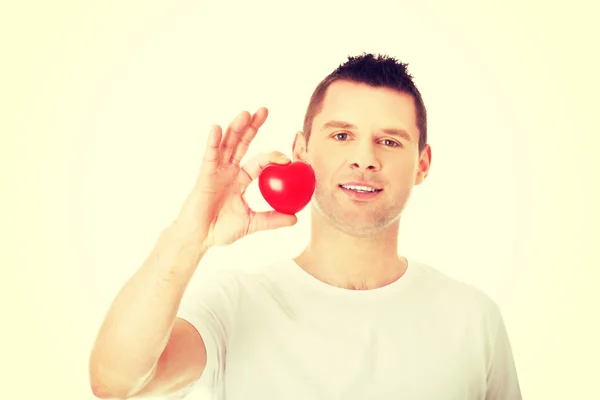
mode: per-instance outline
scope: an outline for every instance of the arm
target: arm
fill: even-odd
[[[161,234],[155,247],[140,269],[134,274],[117,295],[106,316],[95,342],[90,359],[90,380],[93,393],[100,398],[129,398],[139,395],[166,394],[184,387],[199,379],[206,364],[206,352],[203,340],[196,330],[187,322],[176,317],[185,290],[198,264],[206,252],[198,241],[180,236],[175,228],[171,227]]]
[[[228,245],[254,232],[295,225],[297,217],[272,211],[256,212],[250,209],[243,197],[245,190],[269,163],[290,163],[284,154],[277,152],[264,153],[249,160],[243,167],[239,165],[256,133],[267,117],[268,111],[262,107],[253,115],[243,111],[232,122],[224,134],[219,126],[212,127],[198,178],[174,223],[162,233],[150,255],[117,295],[110,308],[101,327],[91,353],[89,369],[92,392],[99,398],[127,398],[170,394],[190,385],[200,378],[207,366],[207,359],[213,369],[222,365],[223,345],[231,319],[228,313],[228,293],[212,283],[203,289],[198,302],[203,310],[192,310],[183,318],[178,318],[183,297],[198,265],[210,247]]]

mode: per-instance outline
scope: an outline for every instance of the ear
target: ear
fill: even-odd
[[[421,152],[419,160],[418,168],[415,180],[415,185],[421,184],[426,178],[429,173],[430,168],[431,164],[431,145],[427,145]]]
[[[304,134],[302,131],[298,131],[295,136],[292,152],[293,154],[293,161],[303,161],[308,162],[307,153],[307,142]]]

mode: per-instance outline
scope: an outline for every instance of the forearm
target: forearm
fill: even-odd
[[[90,360],[90,370],[92,386],[115,393],[126,393],[134,391],[146,382],[167,344],[183,294],[197,266],[206,252],[199,241],[183,235],[174,227],[170,227],[161,234],[153,250],[144,263],[126,283],[117,295],[105,317],[94,346]]]

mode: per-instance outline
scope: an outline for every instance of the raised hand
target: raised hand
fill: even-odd
[[[210,132],[200,171],[194,187],[185,202],[175,222],[178,231],[197,240],[208,249],[213,246],[228,245],[245,236],[258,231],[291,226],[297,222],[297,216],[283,214],[275,211],[257,212],[250,209],[244,197],[244,193],[252,181],[258,177],[263,169],[270,163],[286,164],[292,161],[280,152],[275,151],[261,154],[249,160],[244,166],[240,167],[240,162],[247,152],[252,141],[268,116],[268,110],[262,106],[253,116],[244,111],[233,120],[223,134],[220,126],[214,126]]]

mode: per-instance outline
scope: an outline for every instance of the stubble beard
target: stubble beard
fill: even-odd
[[[330,189],[317,186],[313,200],[313,206],[334,228],[351,236],[366,238],[375,236],[383,231],[400,218],[401,213],[404,207],[405,201],[397,201],[393,203],[386,202],[382,202],[383,206],[375,206],[371,204],[365,204],[362,210],[360,205],[353,210],[351,204],[342,204],[347,199],[340,199],[339,193],[336,193],[336,189]]]

